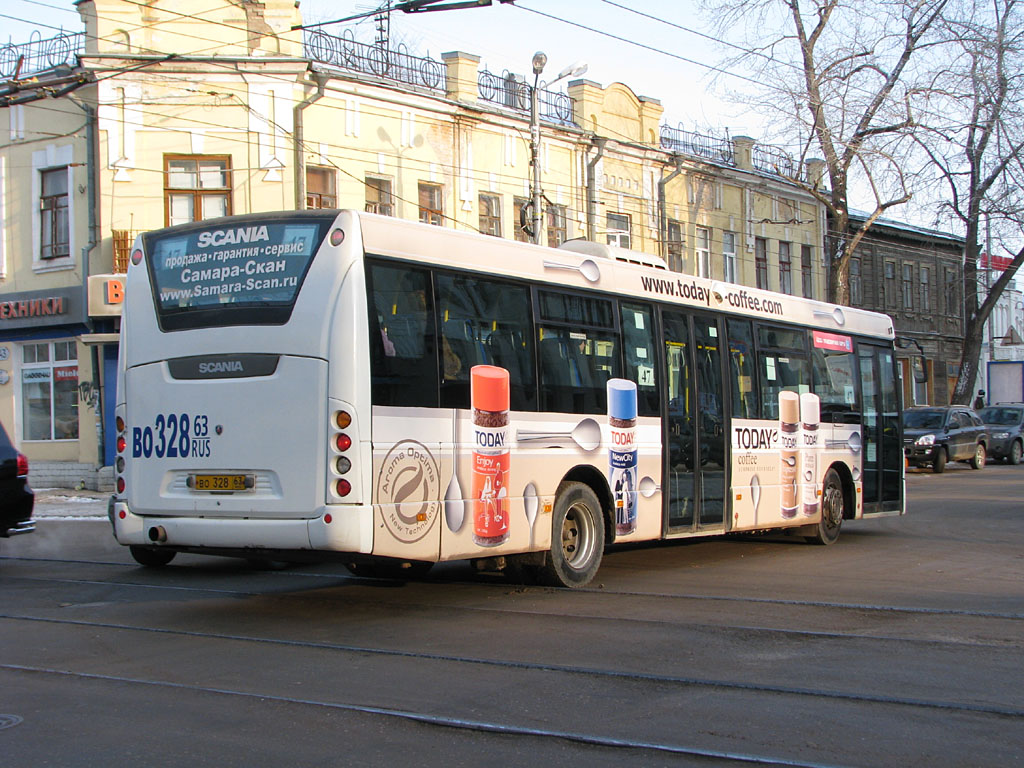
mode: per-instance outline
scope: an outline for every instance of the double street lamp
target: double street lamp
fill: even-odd
[[[531,203],[532,209],[532,227],[531,238],[533,243],[540,243],[543,216],[542,203],[543,195],[541,187],[539,153],[540,145],[539,96],[539,79],[547,62],[547,55],[539,51],[532,57],[532,68],[535,78],[531,91],[530,140],[532,187]],[[587,63],[577,62],[563,69],[556,78],[545,86],[550,86],[570,76],[579,76],[587,71]]]

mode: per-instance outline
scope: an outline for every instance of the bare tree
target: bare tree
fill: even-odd
[[[935,27],[949,0],[704,0],[704,5],[717,15],[717,26],[724,35],[735,29],[754,30],[755,38],[746,42],[740,58],[769,90],[762,105],[778,114],[781,132],[805,137],[799,152],[802,168],[810,156],[820,153],[828,183],[802,175],[795,179],[828,208],[832,224],[826,247],[830,269],[829,300],[849,304],[849,260],[872,224],[888,209],[911,200],[911,192],[904,171],[904,150],[917,121],[912,109],[912,96],[919,88],[918,71],[911,66],[927,48],[939,42]],[[852,234],[849,228],[850,188],[862,182],[873,197],[873,207],[862,228]]]
[[[914,139],[949,192],[940,207],[966,234],[963,271],[965,320],[960,373],[952,395],[953,402],[967,405],[973,392],[986,322],[1004,290],[1024,260],[1024,248],[1019,247],[1024,231],[1024,172],[1024,8],[1019,0],[965,0],[957,9],[959,16],[942,21],[956,54],[935,75],[933,85],[926,94],[925,120]],[[1009,265],[982,296],[977,269],[982,248],[981,227],[983,218],[1000,235],[1018,245],[1004,250],[1012,258]]]

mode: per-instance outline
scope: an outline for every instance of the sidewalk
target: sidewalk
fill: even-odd
[[[33,515],[34,519],[107,519],[107,503],[111,494],[97,491],[56,488],[35,488],[35,505]]]

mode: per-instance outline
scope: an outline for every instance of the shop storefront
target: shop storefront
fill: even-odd
[[[112,465],[114,446],[105,436],[112,434],[117,360],[117,327],[123,293],[123,276],[107,275],[90,278],[87,302],[80,286],[0,294],[0,420],[29,459],[32,483],[38,487],[71,487],[104,488],[109,484],[102,468]]]

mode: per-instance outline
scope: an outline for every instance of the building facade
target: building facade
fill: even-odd
[[[959,373],[964,327],[963,290],[963,269],[964,239],[955,235],[925,229],[886,219],[878,219],[870,227],[850,261],[850,305],[885,313],[893,317],[905,405],[948,404]],[[851,234],[862,228],[868,215],[850,211]]]
[[[817,298],[825,297],[824,209],[789,178],[797,172],[783,155],[746,138],[710,137],[667,126],[659,100],[638,95],[625,84],[574,80],[561,92],[538,87],[537,134],[531,134],[531,89],[524,76],[490,72],[473,53],[454,51],[434,59],[324,31],[305,31],[294,0],[239,0],[213,8],[196,0],[139,4],[128,0],[78,0],[84,32],[15,46],[0,75],[0,269],[0,418],[30,458],[36,482],[98,486],[113,458],[112,421],[119,309],[128,254],[137,232],[215,216],[306,207],[354,208],[513,239],[531,239],[533,173],[543,189],[540,242],[556,246],[567,239],[586,238],[664,257],[672,270]]]

